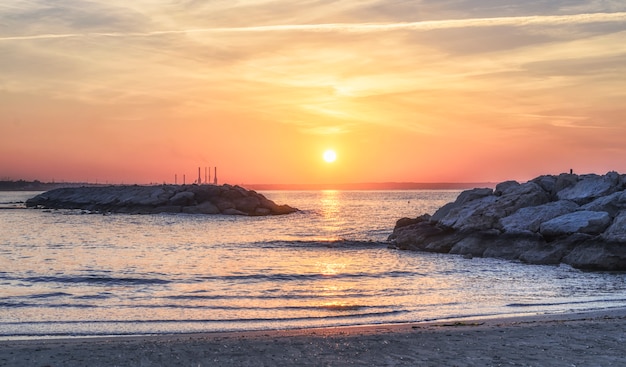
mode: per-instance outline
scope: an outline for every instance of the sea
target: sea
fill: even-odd
[[[539,266],[489,258],[466,259],[460,256],[389,249],[386,241],[397,219],[430,213],[459,196],[458,190],[332,191],[261,191],[263,195],[279,204],[295,206],[301,210],[291,215],[260,217],[172,214],[142,215],[114,214],[103,215],[76,210],[21,209],[22,203],[38,192],[0,192],[0,339],[53,338],[168,334],[327,327],[372,324],[382,324],[561,313],[591,310],[604,310],[626,306],[626,273],[584,272],[565,265]]]

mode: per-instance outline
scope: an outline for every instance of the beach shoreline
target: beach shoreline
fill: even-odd
[[[122,366],[288,366],[292,365],[319,366],[371,365],[380,366],[424,365],[485,366],[509,365],[524,366],[603,366],[622,365],[626,349],[626,307],[594,311],[512,317],[495,317],[399,324],[384,324],[306,329],[272,330],[138,336],[16,340],[0,340],[0,365],[13,366]]]

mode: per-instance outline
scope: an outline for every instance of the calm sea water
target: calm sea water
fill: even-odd
[[[546,313],[618,307],[626,305],[626,275],[622,273],[587,273],[564,266],[536,266],[492,259],[465,259],[457,256],[390,250],[383,244],[398,218],[434,212],[440,206],[455,199],[460,191],[272,191],[263,193],[272,200],[301,208],[300,213],[275,217],[247,217],[180,215],[110,215],[86,214],[76,211],[55,211],[0,209],[0,338],[119,335],[295,328],[436,320],[467,317]],[[6,207],[35,195],[31,193],[0,192],[0,206]]]

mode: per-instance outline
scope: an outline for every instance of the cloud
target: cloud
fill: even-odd
[[[0,37],[0,41],[30,40],[60,38],[91,37],[151,37],[175,34],[212,33],[245,33],[288,32],[337,32],[366,33],[400,31],[426,31],[446,29],[506,26],[560,25],[620,22],[626,22],[626,12],[618,12],[616,13],[593,13],[566,15],[532,16],[486,18],[460,19],[411,22],[381,23],[340,23],[318,24],[293,24],[235,27],[195,28],[176,30],[160,30],[141,32],[94,32],[53,34],[47,33],[32,35],[20,35]]]

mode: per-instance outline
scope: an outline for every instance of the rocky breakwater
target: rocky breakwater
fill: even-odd
[[[110,212],[115,213],[145,214],[166,213],[245,215],[257,216],[289,214],[299,210],[286,205],[278,205],[257,192],[245,189],[239,186],[225,185],[220,186],[210,185],[201,185],[119,186],[98,186],[54,189],[38,195],[26,201],[26,207],[54,209],[78,209],[102,213]]]
[[[493,257],[520,261],[533,264],[553,264],[564,263],[576,268],[591,270],[626,270],[626,175],[610,172],[605,175],[584,175],[566,174],[541,176],[522,184],[514,181],[501,182],[494,189],[478,188],[462,192],[454,202],[444,205],[431,216],[426,214],[416,218],[403,218],[398,220],[390,239],[392,247],[405,250],[416,250],[463,255],[467,257]]]

